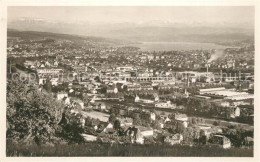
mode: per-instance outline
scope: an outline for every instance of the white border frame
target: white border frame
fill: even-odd
[[[127,161],[131,162],[136,161],[146,161],[153,162],[161,160],[168,161],[194,161],[204,162],[213,161],[249,161],[260,161],[259,148],[259,110],[260,100],[256,100],[260,95],[260,84],[259,86],[260,80],[259,74],[260,66],[259,41],[259,31],[260,23],[259,25],[260,16],[259,6],[260,0],[188,0],[166,0],[162,1],[156,0],[69,0],[21,0],[0,0],[0,16],[1,20],[0,33],[0,52],[1,62],[0,66],[1,71],[0,80],[0,93],[1,107],[0,120],[1,126],[0,133],[1,131],[0,144],[0,161],[45,161],[73,161],[71,160],[84,161],[88,160],[95,161],[104,161],[102,160],[111,161]],[[6,131],[6,64],[7,30],[7,6],[255,6],[255,100],[254,133],[254,157],[252,158],[236,157],[238,158],[228,157],[215,158],[213,157],[144,157],[75,157],[57,157],[53,158],[47,157],[38,157],[34,158],[24,157],[6,157],[6,137],[5,139]]]

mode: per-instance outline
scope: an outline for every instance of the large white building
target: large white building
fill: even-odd
[[[136,94],[135,101],[135,102],[148,103],[154,103],[154,100],[144,99],[139,99],[141,98],[137,95]]]
[[[43,74],[44,75],[48,75],[59,74],[62,70],[63,69],[53,68],[43,68],[41,69],[37,69],[37,73],[40,75]]]
[[[176,108],[176,104],[173,104],[169,101],[165,102],[159,102],[155,104],[155,107],[160,108],[164,108],[175,109]]]

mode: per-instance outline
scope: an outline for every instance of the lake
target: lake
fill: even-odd
[[[205,43],[187,42],[143,42],[139,44],[131,44],[126,46],[133,46],[138,47],[143,51],[162,51],[179,50],[192,50],[201,49],[205,50],[216,49],[223,49],[228,48],[228,46],[224,46],[212,43]]]

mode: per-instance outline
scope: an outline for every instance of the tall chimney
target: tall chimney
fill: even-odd
[[[222,84],[222,76],[223,78],[222,68],[220,74],[220,80]]]
[[[208,62],[206,65],[207,69],[207,73],[206,74],[208,78]]]

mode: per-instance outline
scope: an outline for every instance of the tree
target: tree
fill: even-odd
[[[177,127],[176,132],[179,133],[183,133],[185,130],[185,126],[181,123],[177,123]]]
[[[45,88],[47,92],[51,92],[52,90],[52,85],[50,79],[47,79],[46,82]]]
[[[204,135],[203,135],[199,137],[199,144],[205,145],[207,142],[207,137]]]
[[[156,120],[152,122],[152,128],[159,130],[163,129],[161,127],[161,126],[160,122],[157,120]]]
[[[195,117],[192,117],[192,124],[197,124],[197,121]]]
[[[100,93],[105,94],[107,90],[107,87],[106,86],[102,86],[99,90]]]
[[[147,120],[142,120],[142,126],[150,128],[151,126],[150,127],[150,122],[146,121]]]
[[[219,121],[214,121],[213,124],[215,126],[219,126]]]
[[[101,77],[97,76],[93,79],[97,82],[101,82],[100,78]]]
[[[125,91],[126,93],[127,89],[127,85],[124,85],[123,87],[123,91]]]
[[[114,123],[116,119],[116,118],[115,114],[111,114],[109,118],[109,122],[112,123]]]
[[[142,119],[141,121],[140,116],[139,118],[138,116],[134,118],[133,121],[133,125],[141,125],[142,123]]]
[[[87,105],[88,104],[90,100],[89,96],[88,96],[85,92],[82,96],[83,99],[82,99],[85,105],[86,104]]]
[[[120,128],[120,122],[117,118],[114,122],[113,128],[116,130],[119,130]]]
[[[17,141],[34,142],[38,144],[49,143],[53,142],[53,140],[57,139],[55,131],[62,116],[63,106],[61,103],[56,101],[52,95],[45,93],[39,92],[37,87],[30,85],[28,81],[12,80],[8,80],[7,89],[7,122],[9,126],[7,130],[7,138]]]
[[[57,101],[53,95],[45,92],[38,91],[38,87],[30,84],[28,81],[12,80],[8,80],[7,89],[7,123],[9,127],[7,128],[6,137],[14,141],[19,142],[31,143],[33,142],[39,145],[47,143],[60,143],[61,140],[64,140],[68,142],[83,142],[83,138],[79,135],[84,131],[80,126],[80,116],[71,115],[70,111],[65,106],[62,102]]]
[[[69,122],[65,123],[67,124],[62,125],[62,131],[56,134],[60,137],[64,139],[69,143],[80,143],[84,142],[84,140],[82,136],[79,134],[83,133],[83,128],[81,127],[80,118],[83,117],[79,114],[75,115],[70,115],[70,113],[71,112],[67,111],[65,113],[68,118]]]

